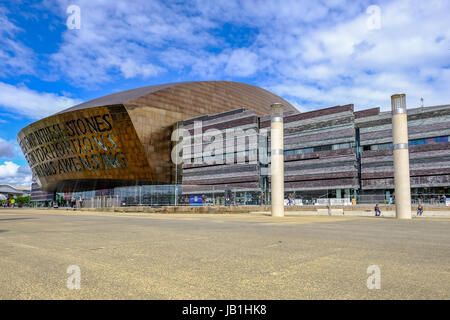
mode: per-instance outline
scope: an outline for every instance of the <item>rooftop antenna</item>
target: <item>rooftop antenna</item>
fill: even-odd
[[[421,110],[423,113],[424,109],[424,100],[422,96],[421,98]]]

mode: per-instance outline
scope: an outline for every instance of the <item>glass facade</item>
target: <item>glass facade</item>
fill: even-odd
[[[56,198],[58,205],[64,207],[72,206],[72,202],[75,201],[78,206],[81,199],[83,202],[83,207],[90,207],[94,208],[100,205],[109,207],[112,206],[172,206],[178,204],[181,199],[181,185],[143,185],[141,186],[136,186],[118,187],[111,189],[104,189],[100,190],[71,193],[57,193]]]
[[[219,191],[210,193],[188,194],[182,194],[182,185],[144,185],[138,186],[117,187],[113,189],[108,189],[71,193],[56,193],[55,204],[61,207],[78,207],[82,206],[85,208],[114,207],[135,206],[159,206],[192,205],[192,197],[204,198],[203,205],[227,205],[224,191]],[[239,191],[231,189],[229,199],[228,205],[259,205],[263,204],[263,193],[260,191]]]
[[[409,146],[414,146],[430,144],[441,143],[445,143],[450,141],[450,136],[443,136],[439,137],[431,138],[409,140]],[[363,147],[363,151],[389,150],[393,148],[393,144],[391,143],[385,143],[383,144],[367,145]]]
[[[238,191],[230,189],[227,198],[224,191],[218,191],[210,193],[205,193],[205,205],[213,205],[217,206],[232,205],[262,205],[264,204],[262,191]],[[181,205],[185,204],[186,200],[184,203],[180,203]],[[186,195],[182,196],[186,198]]]

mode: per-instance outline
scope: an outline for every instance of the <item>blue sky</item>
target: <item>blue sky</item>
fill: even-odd
[[[450,104],[450,0],[419,1],[413,0],[381,1],[311,0],[257,0],[167,1],[136,0],[132,1],[88,0],[32,1],[8,0],[0,2],[0,183],[27,184],[31,181],[30,170],[16,142],[16,135],[23,127],[37,120],[78,103],[111,93],[141,86],[170,82],[197,80],[228,80],[245,82],[263,87],[287,99],[302,112],[335,105],[353,103],[356,110],[378,106],[387,111],[392,93],[406,93],[408,107],[418,107],[422,96],[426,105]],[[80,7],[80,29],[69,29],[66,23],[69,16],[67,9],[71,4]]]

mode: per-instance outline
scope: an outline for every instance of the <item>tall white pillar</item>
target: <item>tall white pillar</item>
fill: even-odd
[[[409,159],[408,142],[407,114],[406,107],[406,98],[405,94],[396,94],[391,96],[392,116],[392,128],[393,142],[394,174],[395,194],[396,216],[397,219],[411,219],[411,199]]]
[[[283,105],[279,103],[271,104],[272,111],[271,124],[271,200],[272,216],[279,217],[284,216],[284,143],[283,120]]]

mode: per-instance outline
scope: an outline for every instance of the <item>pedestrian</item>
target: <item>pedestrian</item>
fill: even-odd
[[[421,204],[419,203],[417,211],[417,216],[420,216],[418,215],[422,216],[423,214],[423,208]]]
[[[377,203],[374,208],[375,212],[375,216],[380,216],[381,214],[381,213],[378,203]]]

